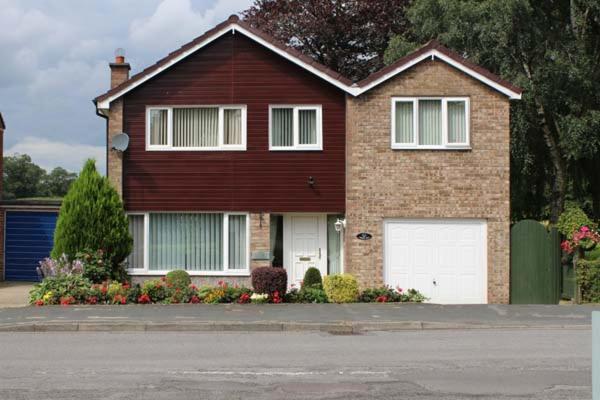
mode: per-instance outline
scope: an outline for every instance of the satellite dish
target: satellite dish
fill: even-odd
[[[129,140],[129,136],[125,133],[120,133],[112,137],[112,149],[117,150],[115,151],[123,152],[128,148]]]

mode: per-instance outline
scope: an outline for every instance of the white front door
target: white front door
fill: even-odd
[[[389,220],[385,222],[385,284],[395,287],[399,286],[405,290],[413,287],[428,297],[430,302],[443,304],[486,303],[487,297],[486,222],[482,220],[422,220]]]
[[[307,269],[313,267],[319,269],[322,275],[326,275],[327,271],[327,231],[326,226],[327,220],[325,214],[290,214],[284,216],[284,265],[287,271],[288,277],[288,285],[293,285],[299,287]]]

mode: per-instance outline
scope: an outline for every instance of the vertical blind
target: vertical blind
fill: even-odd
[[[195,271],[223,271],[223,214],[203,214],[170,213],[166,214],[150,214],[149,221],[149,270],[162,270],[181,269]]]
[[[168,110],[164,110],[152,109],[150,112],[150,145],[167,145],[168,141]]]
[[[441,100],[419,100],[419,145],[442,145],[442,111]]]
[[[224,144],[229,145],[242,144],[242,111],[239,109],[224,109],[223,115],[224,117]]]
[[[298,110],[299,126],[299,144],[316,144],[317,142],[316,114],[317,114],[316,110]]]
[[[219,111],[218,107],[213,107],[209,108],[177,108],[173,109],[173,147],[216,147],[219,145],[218,136],[218,119]]]
[[[277,147],[294,146],[293,133],[293,108],[273,108],[272,111],[271,127],[272,135],[272,145]]]
[[[395,139],[396,143],[413,143],[414,134],[413,103],[412,101],[410,102],[396,102],[395,109]]]
[[[133,239],[133,248],[131,253],[127,259],[127,264],[129,269],[139,269],[144,268],[144,215],[129,215],[129,231]]]
[[[246,215],[229,215],[228,232],[229,252],[228,250],[229,268],[232,269],[245,269],[247,265],[247,249],[246,242],[247,238],[246,231]]]
[[[466,143],[466,105],[464,101],[448,101],[447,105],[448,131],[448,143]]]

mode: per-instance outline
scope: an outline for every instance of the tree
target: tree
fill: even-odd
[[[410,0],[255,0],[254,4],[243,13],[243,19],[252,26],[260,29],[270,34],[280,41],[295,48],[319,62],[353,80],[359,80],[383,66],[383,56],[390,38],[406,30],[405,8]]]
[[[77,174],[68,171],[61,167],[55,167],[49,174],[45,174],[41,183],[42,194],[49,197],[63,197],[67,192],[70,186],[77,177]]]
[[[88,160],[85,165],[80,175],[72,184],[62,203],[54,235],[54,246],[51,257],[56,258],[64,254],[71,258],[79,252],[90,250],[103,250],[110,261],[113,268],[113,274],[120,271],[121,264],[130,253],[132,248],[132,239],[128,229],[128,222],[123,205],[118,194],[110,184],[107,178],[102,176],[97,172],[94,160]]]
[[[389,63],[406,54],[407,50],[434,38],[525,89],[523,100],[512,105],[511,139],[513,176],[513,206],[524,207],[516,212],[525,215],[533,211],[535,217],[548,216],[555,223],[562,211],[566,198],[572,198],[584,204],[590,198],[594,216],[600,217],[600,130],[600,5],[596,0],[582,0],[538,2],[531,0],[422,0],[414,2],[407,12],[411,29],[392,40],[384,58]],[[537,213],[518,200],[528,196],[542,204],[536,204]]]
[[[3,186],[3,197],[6,199],[33,197],[39,196],[40,182],[46,172],[40,167],[33,163],[30,156],[26,154],[15,154],[11,156],[4,157]]]

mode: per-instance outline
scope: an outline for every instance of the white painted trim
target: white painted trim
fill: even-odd
[[[157,75],[229,32],[239,32],[270,50],[319,77],[349,94],[353,96],[358,96],[396,75],[422,61],[431,58],[438,58],[487,85],[504,94],[511,99],[521,99],[521,94],[509,89],[445,55],[438,50],[433,49],[393,70],[365,86],[361,87],[345,84],[307,63],[272,44],[235,23],[231,23],[196,45],[135,82],[96,104],[96,108],[102,113],[110,108],[110,103]]]
[[[247,147],[247,106],[244,104],[224,104],[217,105],[213,104],[203,105],[156,105],[146,106],[145,147],[145,151],[246,151]],[[173,110],[177,108],[218,108],[218,146],[214,147],[173,147]],[[168,114],[167,129],[167,145],[154,145],[150,144],[150,112],[153,110],[167,110]],[[241,110],[241,125],[242,123],[241,135],[242,143],[233,145],[224,144],[224,110]]]
[[[309,105],[287,104],[270,104],[268,111],[268,125],[269,147],[269,151],[323,151],[322,105]],[[283,108],[291,108],[293,111],[293,146],[273,146],[272,141],[272,109],[281,109]],[[316,135],[317,143],[308,145],[304,144],[299,144],[299,110],[316,110]]]
[[[250,214],[247,212],[230,212],[208,211],[151,211],[149,212],[127,212],[126,215],[144,215],[144,264],[143,268],[130,268],[127,270],[130,275],[143,276],[151,276],[164,275],[172,270],[150,270],[149,265],[149,230],[150,214],[223,214],[223,229],[222,233],[223,253],[223,271],[197,271],[187,270],[190,276],[250,276],[250,243],[251,239],[250,232]],[[246,216],[246,268],[240,269],[230,269],[228,261],[228,243],[229,239],[228,230],[229,230],[228,219],[230,215],[242,215]]]
[[[391,104],[390,147],[395,150],[470,150],[470,129],[471,125],[470,120],[471,115],[470,108],[470,101],[469,97],[462,97],[426,96],[422,97],[391,97]],[[442,109],[442,145],[419,145],[419,119],[418,117],[420,100],[440,100]],[[447,105],[448,101],[455,102],[461,101],[465,102],[466,142],[462,143],[448,143],[448,132]],[[413,103],[413,143],[395,143],[395,137],[396,103],[400,102]]]

